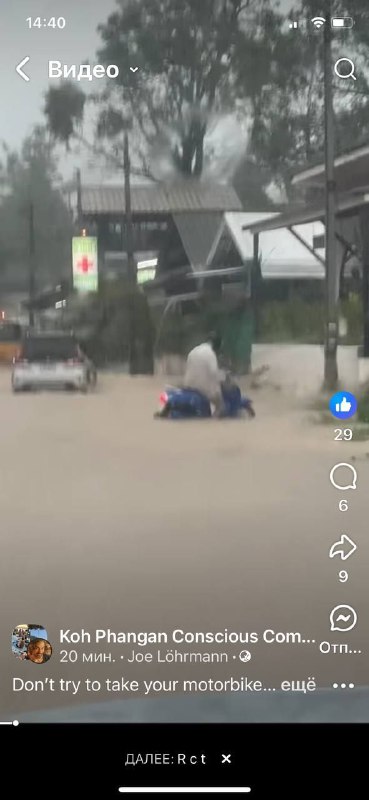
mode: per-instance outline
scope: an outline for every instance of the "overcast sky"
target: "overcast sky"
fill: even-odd
[[[48,86],[48,61],[55,59],[67,64],[82,63],[87,57],[92,61],[101,40],[96,31],[98,23],[104,22],[116,6],[115,0],[0,0],[0,15],[1,57],[0,86],[2,105],[0,138],[15,146],[19,145],[35,123],[42,121],[43,95]],[[29,16],[45,18],[64,16],[66,20],[66,26],[64,30],[48,28],[34,28],[30,30],[26,21]],[[31,57],[26,69],[30,78],[29,84],[22,80],[15,71],[16,65],[26,56]],[[282,7],[290,6],[291,0],[282,0]],[[80,85],[85,88],[92,85],[86,81],[82,81]]]
[[[0,76],[1,112],[0,138],[13,147],[19,147],[22,141],[36,123],[44,121],[42,111],[44,100],[44,94],[48,87],[48,60],[58,60],[65,64],[82,63],[88,58],[94,64],[94,55],[101,41],[96,31],[98,23],[105,21],[115,6],[115,0],[0,0],[1,71]],[[29,16],[40,17],[42,22],[51,17],[65,17],[66,23],[64,30],[49,28],[34,28],[30,30],[26,21]],[[21,79],[15,71],[16,65],[27,56],[31,57],[25,69],[31,79],[28,83]],[[93,85],[87,81],[82,81],[79,85],[84,88]]]
[[[18,149],[25,137],[29,135],[34,125],[45,121],[42,111],[45,93],[49,85],[48,70],[48,60],[57,60],[68,65],[84,63],[87,59],[96,64],[95,55],[101,41],[96,29],[98,24],[105,21],[116,6],[115,0],[0,0],[1,67],[0,72],[1,110],[0,139],[12,147]],[[101,168],[92,172],[83,154],[67,157],[63,148],[59,170],[65,179],[70,178],[76,165],[81,166],[84,178],[90,181],[110,177],[101,173]],[[40,17],[42,23],[52,17],[65,17],[66,24],[63,30],[46,27],[29,29],[27,17]],[[27,56],[31,59],[24,68],[31,80],[27,83],[19,77],[15,70],[16,65]],[[280,0],[279,9],[286,11],[298,4],[298,0]],[[86,91],[96,88],[96,83],[85,80],[77,84]],[[58,80],[53,80],[52,85],[58,85]],[[100,89],[102,81],[98,81]]]

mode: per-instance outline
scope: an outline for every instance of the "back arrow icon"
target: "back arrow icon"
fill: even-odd
[[[345,560],[349,558],[356,550],[357,546],[348,535],[342,533],[341,539],[333,544],[330,550],[329,555],[330,558],[334,558],[336,555],[340,555],[341,560]]]
[[[22,68],[30,59],[30,57],[25,57],[16,67],[16,71],[20,77],[24,80],[28,82],[30,79],[28,75],[24,72],[23,72]]]

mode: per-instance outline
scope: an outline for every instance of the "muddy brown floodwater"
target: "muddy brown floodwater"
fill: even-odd
[[[367,573],[369,554],[367,527],[368,444],[337,443],[333,439],[334,426],[312,425],[308,412],[282,393],[266,388],[252,392],[257,414],[256,420],[168,422],[152,419],[163,380],[104,374],[97,392],[87,396],[49,392],[12,396],[8,372],[0,373],[1,453],[0,467],[1,553],[1,714],[70,705],[72,696],[47,692],[12,692],[12,677],[36,680],[46,676],[65,680],[137,678],[222,679],[243,674],[262,681],[266,687],[279,687],[283,680],[314,678],[319,686],[331,686],[334,681],[352,681],[357,685],[368,684]],[[137,665],[127,663],[132,647],[59,645],[59,630],[108,629],[115,631],[257,631],[260,641],[249,648],[253,660],[240,666],[237,647],[216,647],[218,652],[228,651],[229,663]],[[55,650],[51,661],[41,666],[16,661],[10,650],[10,634],[16,623],[43,623]],[[356,492],[345,492],[351,506],[346,514],[338,512],[339,493],[329,485],[329,470],[335,462],[355,457],[360,479]],[[347,531],[359,548],[344,566],[350,577],[343,585],[337,578],[343,563],[328,556],[330,545]],[[340,603],[354,606],[358,616],[357,628],[346,634],[329,632],[329,614]],[[278,633],[298,632],[316,644],[272,644],[261,641],[266,628]],[[346,643],[363,654],[326,656],[319,652],[319,642]],[[82,653],[111,653],[111,663],[82,663]],[[79,704],[113,699],[104,691],[94,696],[83,691],[77,696]],[[78,649],[78,662],[60,662],[60,650]],[[185,650],[205,651],[212,648],[186,646]]]

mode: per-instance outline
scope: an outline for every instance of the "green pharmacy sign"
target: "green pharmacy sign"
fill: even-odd
[[[98,264],[97,237],[91,237],[83,236],[81,237],[73,237],[72,242],[73,283],[75,289],[82,292],[93,292],[98,290]]]

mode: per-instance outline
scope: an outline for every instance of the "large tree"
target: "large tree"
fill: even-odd
[[[25,141],[19,153],[10,150],[4,144],[0,172],[2,200],[0,204],[0,267],[7,283],[26,287],[28,278],[30,208],[33,208],[36,258],[36,281],[39,288],[59,280],[67,275],[70,268],[70,245],[72,228],[70,215],[61,195],[56,162],[48,133],[42,127],[37,127]]]
[[[240,16],[261,3],[250,0],[246,3],[241,0],[185,0],[133,0],[128,3],[117,0],[118,8],[99,29],[104,45],[97,55],[104,64],[115,63],[119,68],[119,77],[106,97],[107,107],[101,123],[106,122],[106,132],[113,135],[123,122],[121,108],[128,108],[144,139],[155,148],[156,156],[162,151],[170,154],[178,171],[186,176],[201,175],[204,162],[204,142],[209,120],[214,113],[232,107],[232,76],[230,65],[232,50],[235,45]],[[130,67],[139,65],[139,72],[132,74]]]
[[[324,156],[324,109],[323,30],[314,28],[310,20],[315,16],[325,16],[325,0],[301,0],[290,16],[299,20],[299,30],[289,29],[287,23],[281,24],[272,19],[270,29],[265,28],[263,37],[247,47],[238,47],[236,70],[239,94],[244,96],[246,106],[251,106],[251,123],[249,149],[260,166],[272,172],[275,181],[290,194],[290,174],[298,167]],[[337,152],[369,139],[369,87],[364,67],[369,54],[369,36],[363,33],[363,25],[358,23],[357,0],[331,0],[332,13],[338,16],[351,13],[357,20],[352,31],[338,32],[333,37],[332,47],[333,61],[344,55],[353,55],[357,65],[357,79],[355,83],[341,80],[334,75],[335,138]],[[272,43],[272,55],[267,54]],[[358,0],[364,6],[367,0]]]
[[[325,0],[298,0],[292,15],[301,22],[300,30],[288,29],[289,17],[276,3],[262,0],[117,0],[117,9],[99,29],[103,44],[97,60],[119,66],[119,78],[107,81],[102,91],[89,96],[95,116],[97,140],[86,142],[81,125],[86,99],[81,89],[68,83],[49,90],[46,109],[50,129],[58,138],[68,142],[73,136],[86,144],[95,155],[104,156],[105,163],[122,169],[122,132],[130,126],[133,171],[161,178],[177,174],[184,176],[217,175],[216,164],[220,151],[230,146],[221,124],[227,114],[238,118],[243,128],[243,141],[237,141],[237,154],[261,168],[260,174],[270,175],[273,181],[290,195],[290,173],[298,166],[322,156],[324,144],[323,103],[323,33],[312,26],[311,17],[325,14]],[[335,79],[336,149],[353,145],[369,135],[369,90],[365,69],[359,69],[356,83]],[[367,0],[332,0],[332,13],[351,14],[357,19],[353,31],[339,32],[334,36],[333,53],[338,59],[345,43],[345,53],[354,53],[359,66],[365,66],[369,52],[369,39],[362,21],[368,18]],[[139,67],[136,73],[130,72],[130,66]],[[229,158],[230,172],[235,159]]]
[[[106,82],[105,89],[88,98],[95,102],[97,143],[84,143],[97,154],[106,153],[108,162],[121,166],[122,132],[130,125],[133,162],[143,174],[160,177],[169,173],[199,177],[214,157],[214,149],[209,134],[213,136],[216,123],[224,114],[235,111],[236,91],[236,77],[233,66],[236,47],[250,44],[274,14],[270,11],[266,14],[271,0],[149,0],[117,0],[117,9],[99,29],[103,44],[96,58],[105,65],[117,64],[120,76]],[[68,143],[72,136],[83,140],[80,124],[85,99],[81,90],[67,84],[49,90],[45,109],[51,129],[60,138]],[[132,74],[130,67],[139,68]]]

